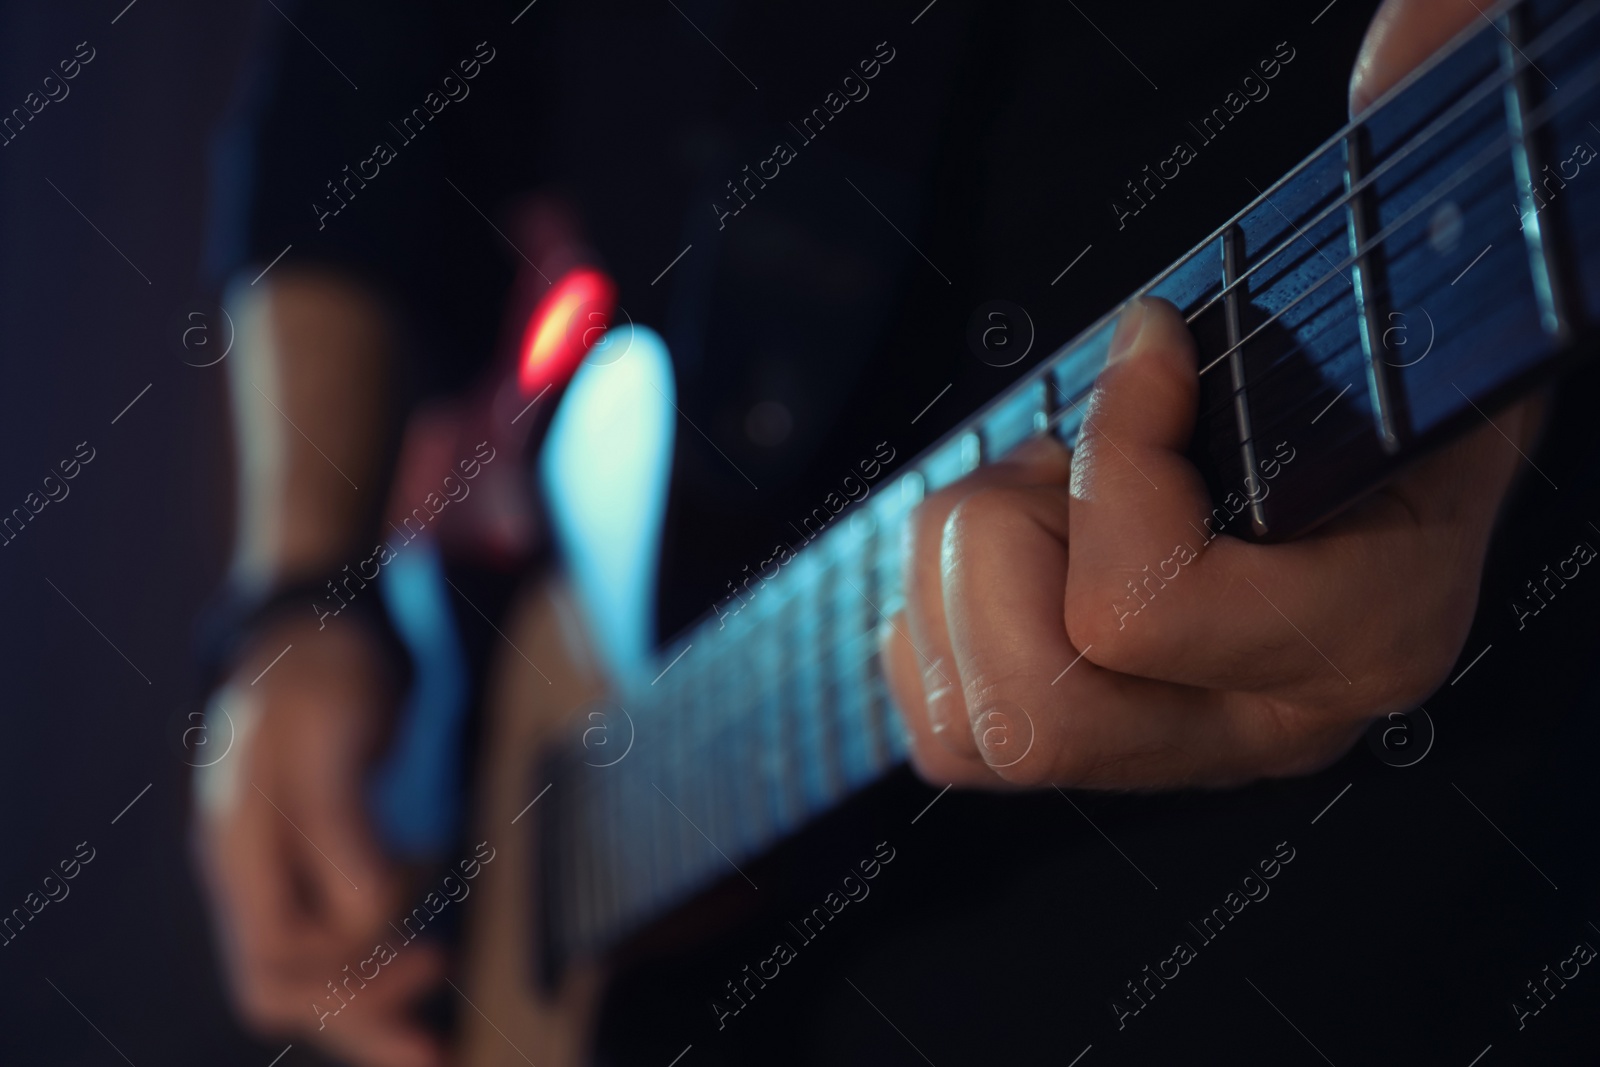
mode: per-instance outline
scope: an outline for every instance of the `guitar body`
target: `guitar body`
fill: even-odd
[[[472,839],[496,848],[467,921],[458,1032],[466,1064],[678,1063],[1035,1062],[1047,1047],[1065,1064],[1114,1039],[1131,1062],[1157,1062],[1193,1030],[1247,1062],[1288,1062],[1293,1041],[1219,1025],[1270,983],[1280,991],[1303,964],[1273,931],[1299,919],[1305,960],[1345,952],[1348,930],[1322,921],[1298,884],[1313,878],[1341,899],[1373,898],[1337,866],[1350,852],[1317,824],[1333,796],[1326,778],[1264,783],[1224,794],[1161,797],[948,796],[913,781],[904,767],[905,742],[875,660],[877,627],[900,605],[900,531],[920,499],[1044,432],[1071,446],[1115,324],[1112,312],[1050,356],[931,449],[762,565],[710,617],[658,647],[647,636],[670,445],[672,383],[664,345],[641,326],[622,360],[581,370],[545,442],[542,473],[561,560],[521,591],[497,628],[503,642],[487,683]],[[1198,535],[1280,540],[1304,534],[1415,459],[1591,353],[1600,301],[1600,183],[1578,183],[1547,205],[1528,182],[1562,145],[1587,144],[1600,95],[1600,7],[1574,0],[1529,0],[1461,37],[1141,292],[1172,301],[1192,324],[1201,352],[1201,413],[1191,452],[1218,506]],[[1419,358],[1397,359],[1384,326],[1410,312],[1447,325]],[[1364,976],[1371,1016],[1385,1012],[1380,993],[1415,996],[1401,973]],[[1432,962],[1445,973],[1471,967],[1442,928]],[[1571,89],[1550,98],[1531,79],[1535,60]],[[1469,887],[1431,881],[1429,900],[1462,900]],[[1440,1011],[1489,1015],[1494,995]],[[1346,791],[1363,774],[1340,764]]]
[[[537,975],[539,885],[536,875],[537,819],[518,816],[531,800],[529,768],[537,765],[541,750],[570,725],[573,713],[606,688],[597,663],[588,647],[569,588],[558,576],[550,576],[529,585],[518,595],[502,625],[508,640],[539,664],[547,679],[514,652],[499,657],[485,690],[485,710],[471,838],[490,842],[497,851],[496,862],[485,866],[466,921],[461,968],[461,987],[473,1006],[460,1011],[459,1048],[463,1063],[472,1067],[496,1067],[532,1062],[542,1067],[578,1067],[583,1064],[603,975],[591,966],[571,969],[556,990],[545,990]]]
[[[612,689],[611,678],[635,665],[647,652],[659,540],[670,466],[673,377],[666,346],[652,330],[631,325],[613,331],[605,351],[579,368],[542,443],[541,488],[563,565],[541,571],[514,596],[498,627],[503,638],[481,691],[484,708],[471,840],[488,842],[498,850],[497,862],[485,867],[478,903],[466,926],[462,975],[470,1007],[462,1012],[461,1048],[465,1063],[487,1065],[522,1063],[577,1067],[585,1057],[603,976],[594,961],[580,962],[551,983],[540,971],[539,813],[532,807],[547,786],[534,776],[547,750],[619,729],[618,738],[600,737],[599,745],[631,747],[633,736],[618,722],[589,729],[582,710]]]
[[[465,917],[458,982],[467,1003],[458,1003],[456,1051],[464,1067],[582,1067],[595,1061],[603,1000],[618,978],[624,986],[622,1017],[639,1017],[639,992],[625,987],[643,984],[646,1020],[660,1012],[668,1025],[623,1037],[608,1033],[620,1063],[668,1049],[664,1064],[703,1034],[737,1024],[713,1062],[738,1062],[758,1051],[767,1062],[782,1062],[783,1050],[766,1046],[786,1026],[786,1019],[717,1019],[712,1007],[726,968],[733,978],[754,943],[769,951],[772,930],[784,930],[788,913],[802,923],[807,904],[822,900],[842,877],[887,854],[898,859],[899,830],[937,793],[903,772],[869,790],[745,870],[763,885],[758,893],[733,873],[639,933],[606,959],[571,960],[553,983],[543,971],[539,805],[549,801],[542,775],[551,752],[582,743],[590,722],[585,713],[612,690],[570,578],[557,569],[535,577],[518,593],[500,623],[505,639],[484,689],[470,841],[487,841],[497,850],[494,862],[484,865]],[[1019,798],[945,798],[953,811],[964,804],[986,818],[997,813],[994,805]],[[805,949],[813,965],[810,983],[841,985],[831,960],[819,974],[814,967],[827,950]],[[987,875],[940,873],[947,892],[964,893],[958,878],[979,886]],[[810,1003],[799,978],[790,986],[795,1005]],[[961,867],[966,850],[943,857]],[[1072,851],[1063,847],[1057,857],[1070,864]],[[789,1045],[786,1052],[801,1057],[800,1045]]]

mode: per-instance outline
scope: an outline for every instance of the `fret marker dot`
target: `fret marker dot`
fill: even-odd
[[[1453,200],[1446,200],[1436,208],[1431,217],[1429,225],[1429,243],[1436,253],[1443,255],[1454,251],[1459,244],[1464,231],[1462,212]]]

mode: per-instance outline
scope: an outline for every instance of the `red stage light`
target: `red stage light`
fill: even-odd
[[[529,319],[520,350],[519,385],[523,396],[532,396],[550,384],[563,382],[574,373],[580,361],[602,337],[611,324],[616,298],[616,287],[607,275],[593,268],[581,267],[572,270],[560,278],[540,300]]]

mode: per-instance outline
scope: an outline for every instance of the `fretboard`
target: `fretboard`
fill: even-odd
[[[1492,8],[1485,20],[1413,74],[1136,295],[1171,300],[1188,318],[1202,349],[1200,417],[1192,451],[1217,504],[1208,528],[1255,540],[1283,540],[1309,531],[1421,453],[1476,424],[1583,348],[1600,303],[1600,0],[1532,0]],[[1007,453],[1037,433],[1074,443],[1093,381],[1102,367],[1119,306],[1046,359],[935,446],[830,520],[819,536],[793,531],[790,561],[765,566],[736,598],[663,648],[652,671],[622,683],[615,697],[636,731],[628,757],[608,767],[577,745],[551,763],[552,790],[540,808],[546,945],[553,962],[602,951],[716,880],[742,878],[746,862],[903,761],[907,747],[876,658],[878,628],[901,607],[901,531],[922,496]]]

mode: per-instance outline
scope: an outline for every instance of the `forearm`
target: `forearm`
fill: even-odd
[[[325,569],[331,572],[357,543],[386,486],[394,406],[395,331],[379,301],[353,281],[329,273],[287,272],[254,285],[237,283],[228,298],[239,341],[229,368],[237,470],[234,581],[258,587]]]

